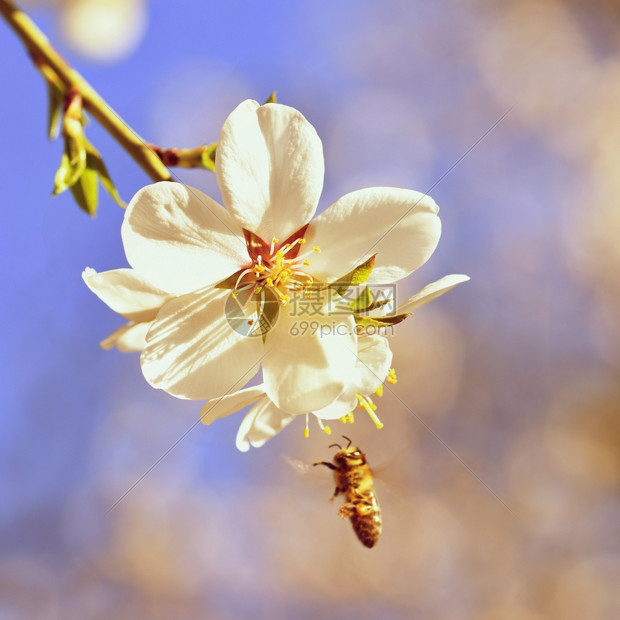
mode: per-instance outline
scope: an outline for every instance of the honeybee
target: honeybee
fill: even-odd
[[[339,510],[339,516],[350,519],[354,530],[359,540],[367,547],[372,548],[377,542],[380,536],[382,528],[382,522],[380,508],[373,487],[373,477],[372,472],[366,460],[366,455],[357,447],[351,446],[352,440],[347,437],[343,436],[349,443],[344,449],[338,444],[333,444],[328,447],[338,447],[339,451],[334,456],[333,463],[321,461],[312,465],[324,465],[333,471],[336,484],[336,489],[330,501],[332,501],[341,493],[345,495],[346,500]]]

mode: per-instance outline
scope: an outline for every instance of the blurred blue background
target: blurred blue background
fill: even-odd
[[[348,191],[371,185],[396,185],[430,193],[440,205],[444,232],[437,253],[403,288],[405,295],[448,273],[466,273],[473,279],[408,320],[392,343],[399,382],[379,406],[385,428],[379,433],[368,419],[333,432],[350,434],[379,469],[377,486],[384,512],[384,537],[371,552],[361,546],[329,502],[333,484],[326,473],[299,475],[283,455],[309,463],[331,457],[330,439],[314,428],[306,441],[301,420],[260,449],[241,455],[233,446],[240,413],[207,428],[197,423],[200,404],[180,401],[150,388],[141,375],[138,356],[102,351],[97,343],[123,322],[86,289],[80,277],[84,266],[105,270],[126,265],[119,233],[123,213],[105,193],[94,220],[79,211],[69,194],[50,196],[63,145],[45,140],[46,90],[23,48],[4,22],[0,23],[2,233],[2,327],[0,447],[0,618],[287,618],[606,619],[618,616],[620,445],[619,389],[620,223],[620,6],[615,1],[455,1],[439,3],[403,0],[216,2],[108,2],[103,36],[80,12],[91,0],[26,3],[27,10],[62,53],[141,137],[166,147],[191,147],[215,141],[224,118],[244,98],[263,100],[276,89],[279,101],[301,109],[322,137],[327,167],[321,209]],[[126,201],[149,179],[94,121],[87,129]],[[173,170],[179,178],[220,198],[212,173]],[[438,442],[409,408],[442,439]],[[485,484],[520,518],[515,519]]]

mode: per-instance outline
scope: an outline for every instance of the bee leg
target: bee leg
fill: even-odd
[[[336,486],[333,496],[330,498],[330,502],[333,502],[336,497],[343,491],[339,486]]]
[[[323,465],[331,469],[332,470],[336,470],[337,468],[333,464],[329,462],[322,461],[320,462],[316,462],[312,464],[314,465],[312,466]]]
[[[346,519],[351,518],[356,512],[356,508],[354,504],[348,502],[343,504],[340,508],[338,513],[341,518]]]

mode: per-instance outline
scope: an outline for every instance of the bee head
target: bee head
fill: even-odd
[[[348,445],[344,448],[337,444],[333,444],[329,447],[338,447],[339,451],[334,455],[334,462],[339,465],[343,465],[347,467],[353,467],[365,464],[366,462],[365,454],[357,447],[351,445],[352,441],[350,438],[343,436],[343,438],[348,440]]]

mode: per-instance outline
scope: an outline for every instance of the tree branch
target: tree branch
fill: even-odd
[[[172,180],[171,173],[154,150],[120,117],[80,74],[69,65],[52,46],[47,38],[27,15],[11,0],[0,0],[0,13],[23,42],[33,58],[35,65],[46,78],[46,69],[51,69],[65,90],[74,89],[81,95],[84,107],[110,134],[142,168],[153,181],[165,181]]]

